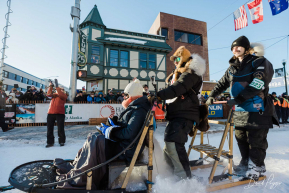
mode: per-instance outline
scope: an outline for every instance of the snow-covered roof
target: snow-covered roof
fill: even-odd
[[[115,41],[124,42],[128,43],[141,44],[143,45],[147,43],[147,41],[145,41],[134,39],[119,38],[110,37],[106,37],[108,38],[105,38],[105,40]]]

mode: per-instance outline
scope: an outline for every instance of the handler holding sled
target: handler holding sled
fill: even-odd
[[[239,172],[246,173],[246,176],[253,179],[258,179],[258,177],[266,172],[264,160],[266,156],[266,149],[268,148],[267,135],[269,128],[273,128],[273,124],[279,124],[275,113],[273,103],[268,94],[269,89],[268,84],[271,82],[274,71],[271,63],[267,59],[263,57],[264,51],[262,45],[258,44],[250,44],[249,40],[244,36],[241,36],[232,43],[231,48],[234,55],[229,61],[230,66],[211,92],[207,101],[207,105],[211,104],[214,98],[231,86],[231,94],[234,99],[228,100],[228,105],[231,107],[235,105],[234,119],[235,127],[235,135],[242,157],[240,164],[234,168],[235,172]]]
[[[164,152],[164,156],[169,165],[171,165],[174,169],[174,174],[182,178],[192,177],[188,157],[184,146],[188,139],[188,135],[191,131],[194,125],[195,124],[199,124],[199,106],[198,93],[202,86],[202,77],[206,70],[206,65],[204,60],[199,55],[195,54],[192,55],[184,46],[180,46],[170,59],[174,62],[176,68],[170,76],[166,80],[166,82],[169,86],[165,89],[158,92],[157,96],[163,100],[166,100],[166,118],[168,122],[166,127],[164,139],[165,143]]]

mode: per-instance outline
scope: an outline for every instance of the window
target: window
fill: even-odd
[[[158,35],[161,35],[166,37],[167,40],[168,38],[168,29],[166,28],[160,28],[159,32],[158,30]]]
[[[100,63],[100,47],[98,46],[92,46],[91,59],[91,63],[98,64]]]
[[[110,66],[118,66],[118,50],[110,50]]]
[[[175,32],[175,41],[184,42],[188,43],[186,42],[188,42],[188,38],[187,33],[176,31]]]
[[[4,72],[4,77],[7,78],[9,77],[9,72],[5,71]],[[6,84],[6,86],[7,86],[7,85]]]
[[[188,43],[198,45],[202,45],[202,39],[201,35],[199,35],[191,33],[187,33],[178,31],[174,31],[175,35],[175,41]]]
[[[34,85],[34,81],[31,81],[31,85]]]
[[[20,77],[20,82],[24,83],[23,82],[23,77]]]
[[[155,69],[156,67],[156,55],[154,54],[149,54],[149,69]]]
[[[120,54],[120,67],[128,67],[128,51],[121,51]]]
[[[26,79],[26,84],[30,84],[30,80],[28,79]]]
[[[147,68],[147,54],[145,53],[140,53],[140,68]]]
[[[14,87],[15,86],[8,85],[7,90],[7,91],[11,91]]]
[[[17,80],[17,76],[18,75],[14,74],[14,80]]]
[[[4,84],[3,86],[3,90],[6,91],[7,91],[7,89],[8,85]]]
[[[14,80],[15,78],[15,74],[10,72],[8,78]]]
[[[22,77],[18,75],[17,74],[16,80],[20,82]]]

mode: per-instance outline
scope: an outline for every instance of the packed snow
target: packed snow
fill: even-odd
[[[108,37],[109,38],[105,38],[105,40],[116,41],[130,43],[137,44],[141,44],[143,45],[147,43],[147,41],[145,41],[133,39],[118,38]]]
[[[10,131],[4,133],[0,131],[0,186],[9,185],[8,178],[11,171],[16,167],[24,163],[36,160],[55,159],[53,158],[73,159],[76,155],[77,151],[82,147],[88,133],[95,132],[94,126],[86,126],[75,125],[65,127],[67,140],[65,146],[61,148],[56,142],[54,147],[49,148],[45,148],[46,142],[46,127],[28,127],[16,128]],[[260,184],[249,184],[222,190],[215,192],[223,192],[228,193],[234,191],[234,193],[249,192],[289,192],[289,148],[288,143],[289,129],[289,125],[283,125],[279,128],[275,127],[269,131],[268,138],[269,147],[267,151],[267,156],[265,161],[267,170],[267,180]],[[166,123],[158,123],[158,127],[154,134],[155,139],[154,164],[153,178],[154,177],[153,193],[163,193],[206,192],[206,185],[210,172],[211,168],[193,170],[192,174],[203,178],[204,182],[200,182],[194,178],[186,180],[180,180],[173,176],[164,161],[162,155],[162,149],[164,145],[163,138]],[[143,181],[147,176],[146,167],[139,167],[134,169],[130,182],[127,187],[128,190],[141,190],[145,188]],[[209,134],[204,136],[204,143],[208,143],[214,146],[219,146],[224,126],[212,124]],[[235,139],[234,142],[234,163],[238,164],[241,158]],[[115,181],[114,186],[116,188],[120,186],[124,175],[124,171],[119,178]],[[190,155],[190,160],[195,160],[199,158],[199,153],[193,150]],[[223,165],[217,167],[216,175],[221,174],[227,163],[224,161]],[[6,192],[9,193],[17,193],[22,191],[15,189]],[[196,138],[195,144],[200,144],[199,135]],[[55,141],[57,141],[57,130],[55,126]],[[188,148],[191,138],[189,138],[185,148]],[[224,149],[228,149],[228,144],[226,140]],[[212,161],[211,158],[206,161]]]

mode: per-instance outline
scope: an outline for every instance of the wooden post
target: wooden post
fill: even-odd
[[[151,128],[149,130],[149,153],[148,157],[149,155],[148,171],[148,181],[151,182],[152,182],[152,178],[153,166],[153,135],[154,129],[152,125]],[[148,184],[148,192],[150,193],[152,188],[152,184]]]
[[[233,154],[233,117],[231,122],[232,124],[231,126],[230,124],[229,139],[229,156],[232,156]],[[228,173],[231,174],[232,174],[233,166],[233,158],[229,158],[229,164]],[[229,176],[230,181],[232,178],[232,176]]]
[[[189,157],[190,153],[195,139],[197,134],[197,129],[195,129],[194,132],[191,142],[191,143],[188,150],[187,155],[189,159]]]
[[[203,143],[203,138],[204,132],[201,131],[200,140],[200,145],[204,144]],[[200,158],[203,158],[203,153],[200,153]]]
[[[86,190],[91,190],[92,184],[92,171],[91,171],[87,173],[87,177]]]
[[[131,175],[133,169],[138,156],[142,145],[145,137],[147,133],[148,129],[150,125],[153,125],[153,115],[152,111],[150,111],[149,116],[150,116],[149,119],[150,123],[144,127],[143,132],[141,136],[138,144],[133,157],[131,161],[130,165],[124,180],[123,184],[121,188],[124,189],[125,189],[128,183],[130,175]]]

